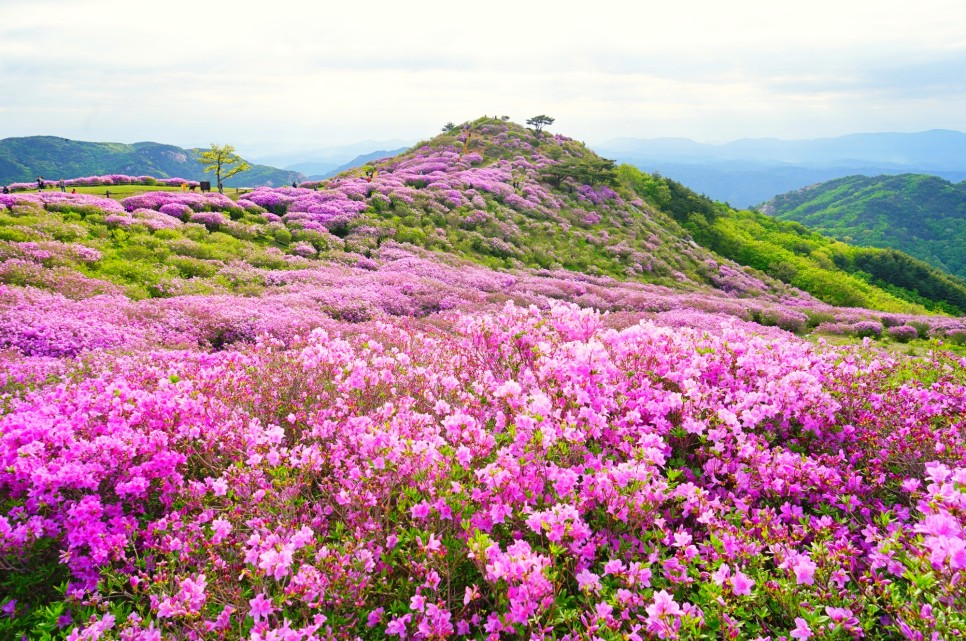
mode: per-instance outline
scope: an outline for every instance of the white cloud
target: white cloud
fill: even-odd
[[[880,1],[813,0],[807,4],[741,0],[728,3],[687,0],[659,4],[606,0],[572,9],[547,0],[525,3],[498,0],[466,6],[443,1],[342,3],[279,2],[257,12],[224,0],[202,3],[177,0],[153,7],[149,16],[119,0],[6,0],[0,12],[0,136],[47,133],[96,140],[154,139],[179,144],[206,144],[214,140],[279,140],[310,147],[371,138],[428,137],[444,122],[504,112],[519,122],[538,112],[557,116],[556,130],[593,142],[619,136],[677,135],[718,142],[744,136],[801,137],[883,129],[912,131],[937,127],[966,129],[966,97],[961,79],[966,71],[966,4],[960,0]]]

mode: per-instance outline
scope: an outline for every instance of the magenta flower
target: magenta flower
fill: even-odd
[[[790,632],[790,637],[804,641],[813,636],[812,632],[806,621],[800,617],[795,618],[796,628]]]
[[[264,592],[261,592],[254,598],[249,601],[251,615],[256,622],[271,615],[276,609],[272,604],[272,600],[265,598]]]
[[[590,590],[596,592],[601,589],[601,585],[599,576],[585,569],[576,574],[576,578],[578,586],[581,590]]]
[[[675,532],[673,536],[673,545],[676,547],[685,547],[689,545],[692,541],[691,535],[685,532]]]
[[[425,519],[430,515],[432,508],[427,502],[423,501],[413,506],[409,511],[414,519]]]
[[[618,559],[613,559],[605,563],[604,570],[604,574],[615,575],[619,574],[625,571],[626,567],[622,561]]]
[[[755,582],[739,570],[736,570],[730,580],[733,591],[736,595],[745,596],[750,595]]]
[[[367,616],[367,626],[371,628],[379,624],[382,618],[384,612],[384,608],[380,607],[369,612]]]
[[[653,594],[653,604],[646,608],[647,613],[652,616],[679,615],[681,612],[680,606],[675,602],[672,595],[663,590]]]
[[[730,576],[730,568],[728,564],[723,564],[710,576],[713,582],[718,585],[722,585]]]
[[[814,584],[814,574],[817,568],[816,564],[806,556],[802,554],[792,567],[798,584],[810,585]]]
[[[230,522],[222,518],[217,518],[211,522],[213,532],[212,543],[219,543],[225,539],[232,530],[233,528]]]
[[[407,625],[412,619],[412,614],[406,614],[390,620],[386,628],[386,635],[396,635],[403,639],[407,634]]]
[[[667,591],[661,590],[653,595],[653,602],[645,608],[647,615],[647,629],[662,639],[677,637],[677,632],[681,625],[680,618],[685,612]]]
[[[861,637],[861,630],[858,619],[854,617],[852,611],[846,608],[839,608],[826,605],[825,610],[831,621],[830,627],[833,629],[837,627],[841,627],[850,632],[858,632]]]

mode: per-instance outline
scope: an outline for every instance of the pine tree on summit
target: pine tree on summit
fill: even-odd
[[[553,118],[542,114],[531,118],[526,121],[526,124],[532,126],[538,134],[541,132],[543,127],[551,125],[556,120]]]

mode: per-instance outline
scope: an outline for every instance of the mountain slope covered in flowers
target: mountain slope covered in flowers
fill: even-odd
[[[611,167],[575,142],[487,119],[321,185],[254,191],[236,201],[216,194],[157,192],[116,200],[51,192],[0,196],[0,639],[320,641],[324,639],[831,639],[956,638],[966,629],[966,358],[946,348],[966,340],[964,318],[936,315],[865,282],[881,309],[835,307],[772,277],[718,257],[686,237],[679,222],[659,209],[660,183]]]

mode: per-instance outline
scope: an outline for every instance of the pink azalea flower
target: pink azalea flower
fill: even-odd
[[[732,589],[736,595],[745,596],[750,595],[755,582],[739,570],[737,570],[731,578]]]
[[[580,572],[576,575],[578,586],[581,590],[587,589],[596,592],[601,588],[600,580],[599,576],[585,569]]]
[[[802,618],[799,617],[795,619],[796,627],[794,630],[790,631],[790,637],[804,641],[813,636],[813,634],[806,621]]]
[[[265,598],[265,593],[259,593],[257,596],[249,601],[251,615],[256,622],[271,615],[276,609],[272,604],[272,600]]]
[[[373,610],[368,614],[367,619],[367,626],[371,628],[376,626],[381,620],[384,608],[380,607]]]
[[[796,577],[797,583],[801,584],[810,585],[814,584],[814,574],[817,568],[816,564],[807,557],[803,555],[797,561],[792,568]]]

